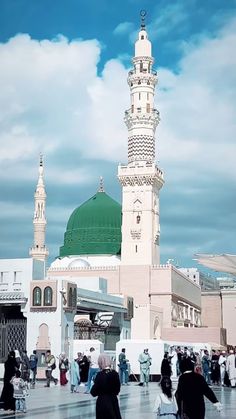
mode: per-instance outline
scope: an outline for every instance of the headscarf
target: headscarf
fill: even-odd
[[[13,358],[11,359],[15,359],[16,355],[15,356],[15,351],[13,350],[11,351],[10,351],[8,355],[8,359]]]
[[[60,359],[64,360],[66,357],[66,353],[64,352],[63,351],[60,355]]]
[[[20,358],[20,355],[19,350],[15,349],[17,350],[14,350],[15,356],[15,358]],[[12,350],[12,352],[13,352],[13,351]]]
[[[98,364],[100,369],[103,370],[111,367],[111,360],[109,356],[107,354],[103,353],[99,355],[98,360]]]

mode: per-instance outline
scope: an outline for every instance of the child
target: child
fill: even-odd
[[[154,407],[154,413],[161,417],[162,416],[166,418],[164,419],[176,419],[178,409],[176,400],[174,395],[172,395],[172,383],[170,378],[166,376],[163,376],[160,383],[161,388],[162,392],[159,394],[157,396]]]
[[[26,403],[25,398],[27,391],[27,385],[21,377],[21,373],[18,369],[15,373],[15,376],[11,379],[11,383],[13,386],[13,396],[15,400],[15,408],[16,413],[18,412],[22,412],[26,413]]]

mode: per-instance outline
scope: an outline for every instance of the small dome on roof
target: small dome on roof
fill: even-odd
[[[75,258],[77,259],[73,259],[71,263],[68,266],[68,268],[76,268],[83,267],[81,268],[88,267],[91,265],[87,261],[81,258]]]

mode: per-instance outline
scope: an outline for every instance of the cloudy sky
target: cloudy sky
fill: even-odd
[[[50,251],[50,261],[55,258],[61,245],[68,218],[73,210],[96,192],[100,175],[104,176],[106,193],[121,201],[121,191],[117,179],[117,163],[127,161],[127,131],[123,121],[124,110],[129,107],[129,89],[126,81],[139,25],[139,10],[148,10],[147,27],[159,76],[159,84],[156,96],[156,107],[160,110],[161,120],[156,135],[158,165],[164,170],[166,183],[161,192],[161,258],[163,264],[170,258],[184,267],[194,266],[193,257],[194,253],[235,253],[236,219],[236,52],[236,0],[118,0],[39,0],[0,0],[0,252],[0,258],[27,257],[33,238],[32,219],[34,207],[33,195],[38,175],[39,152],[44,154],[47,195],[47,245]]]

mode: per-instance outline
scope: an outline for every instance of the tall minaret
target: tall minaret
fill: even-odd
[[[46,201],[46,195],[44,181],[44,171],[43,160],[42,155],[40,155],[39,170],[39,176],[37,185],[34,196],[35,202],[35,206],[33,223],[34,229],[34,246],[30,249],[29,253],[32,258],[35,259],[41,260],[45,262],[47,257],[49,253],[45,245],[45,241],[46,225],[47,223],[45,215]]]
[[[141,27],[139,32],[138,39],[135,44],[135,55],[133,59],[133,68],[128,75],[128,83],[130,88],[131,108],[125,112],[125,120],[128,130],[128,164],[125,166],[119,164],[118,173],[118,177],[122,187],[122,234],[121,263],[124,265],[151,265],[160,263],[159,238],[160,234],[159,215],[159,192],[164,183],[163,172],[155,165],[155,131],[159,121],[159,113],[154,104],[154,98],[155,88],[157,81],[157,73],[151,69],[154,61],[151,50],[151,44],[148,37],[145,25],[145,18],[146,12],[141,12]]]

